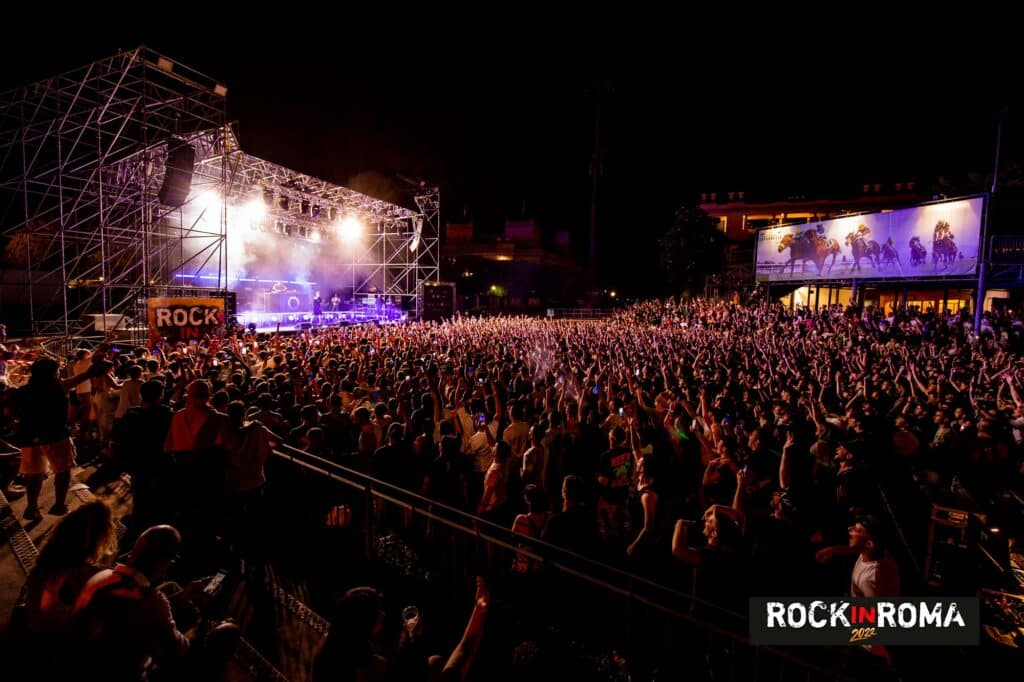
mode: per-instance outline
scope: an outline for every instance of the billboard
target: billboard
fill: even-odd
[[[894,279],[932,276],[944,278],[974,276],[977,270],[983,205],[983,196],[889,211],[848,216],[816,222],[765,229],[758,233],[755,264],[756,280],[768,282],[843,279]]]
[[[161,297],[148,298],[148,320],[151,343],[156,343],[163,340],[173,343],[181,341],[202,340],[207,334],[216,335],[224,324],[224,300],[215,298]]]

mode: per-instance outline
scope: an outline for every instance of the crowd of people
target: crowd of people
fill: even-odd
[[[892,312],[835,306],[817,311],[696,299],[651,301],[626,308],[606,321],[570,321],[509,317],[325,329],[290,336],[240,334],[188,344],[121,349],[108,342],[69,359],[61,375],[57,361],[5,351],[6,437],[20,446],[30,522],[43,516],[37,501],[47,470],[53,473],[57,501],[49,513],[63,516],[70,469],[77,450],[91,449],[130,473],[141,541],[172,523],[188,536],[214,524],[246,548],[246,517],[260,505],[267,485],[266,465],[276,444],[293,446],[533,537],[670,584],[684,571],[695,570],[699,598],[742,612],[750,594],[897,596],[901,575],[880,490],[907,485],[910,476],[978,497],[1022,481],[1024,444],[1024,322],[1009,310],[986,314],[979,335],[966,315],[914,310]],[[508,569],[522,577],[540,572],[537,561],[523,552]],[[52,590],[89,591],[77,574]],[[382,663],[361,648],[356,657],[377,674]],[[854,567],[832,567],[841,555],[858,556]],[[107,534],[96,532],[96,547],[110,543]],[[361,593],[357,600],[364,610],[374,598]]]

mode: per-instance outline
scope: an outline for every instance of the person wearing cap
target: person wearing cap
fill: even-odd
[[[858,518],[849,529],[849,547],[859,554],[851,575],[850,597],[894,597],[900,595],[900,582],[898,566],[890,553],[886,551],[885,535],[879,519],[869,514]]]
[[[858,516],[848,530],[849,536],[849,544],[825,548],[819,551],[816,557],[819,563],[823,563],[838,555],[856,554],[857,558],[852,569],[849,596],[856,598],[865,598],[896,597],[900,596],[900,582],[899,569],[895,560],[887,550],[884,529],[879,518],[872,515]],[[891,664],[890,652],[882,645],[865,645],[865,650],[884,659]]]
[[[63,381],[58,378],[59,364],[50,358],[41,358],[30,366],[30,378],[25,386],[5,394],[5,399],[20,419],[18,438],[21,452],[20,474],[24,477],[27,503],[23,518],[30,521],[41,520],[42,514],[38,507],[39,496],[48,470],[54,473],[55,502],[48,512],[60,516],[67,512],[66,500],[76,453],[67,425],[68,403],[67,391],[78,384],[89,379],[97,369],[95,365]]]

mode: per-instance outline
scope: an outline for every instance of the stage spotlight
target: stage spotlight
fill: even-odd
[[[242,206],[242,221],[250,226],[254,226],[258,225],[266,214],[266,209],[264,204],[257,199],[253,199]]]
[[[417,217],[413,219],[414,234],[409,248],[411,252],[415,253],[417,250],[420,242],[422,230],[422,225],[423,221],[422,217]]]
[[[221,211],[223,204],[223,200],[219,192],[215,190],[206,190],[198,198],[199,207],[206,215],[208,219],[213,219]]]
[[[312,208],[312,213],[311,215],[313,219],[319,219],[321,215],[321,207],[315,204]]]
[[[301,211],[300,212],[304,215],[310,215],[310,202],[305,199],[301,201],[300,207]]]
[[[314,229],[310,236],[311,240],[315,243],[319,243],[321,240],[321,233],[319,229]]]
[[[263,201],[266,206],[272,206],[274,199],[274,192],[271,190],[265,189],[262,191]]]
[[[344,242],[352,242],[357,240],[361,235],[364,229],[362,222],[358,218],[353,215],[349,215],[342,219],[338,229],[339,238]]]
[[[287,211],[289,208],[289,198],[282,196],[279,200],[279,207],[283,210]]]

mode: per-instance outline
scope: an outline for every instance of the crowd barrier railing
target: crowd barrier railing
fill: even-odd
[[[616,628],[627,635],[643,629],[667,647],[699,647],[704,664],[719,668],[720,679],[758,679],[768,676],[780,679],[823,680],[853,680],[853,676],[839,664],[836,650],[820,649],[821,660],[780,648],[752,646],[749,641],[747,615],[701,598],[696,592],[696,579],[689,580],[686,589],[678,589],[587,556],[577,554],[539,539],[514,533],[508,528],[305,451],[283,445],[274,450],[275,462],[287,463],[356,495],[359,502],[351,505],[351,523],[362,536],[360,546],[370,560],[380,531],[375,505],[394,505],[404,513],[447,528],[458,538],[511,554],[515,552],[541,564],[547,575],[563,586],[586,588],[589,594],[615,606],[606,612],[614,615]],[[656,631],[650,633],[651,623],[657,623]]]

